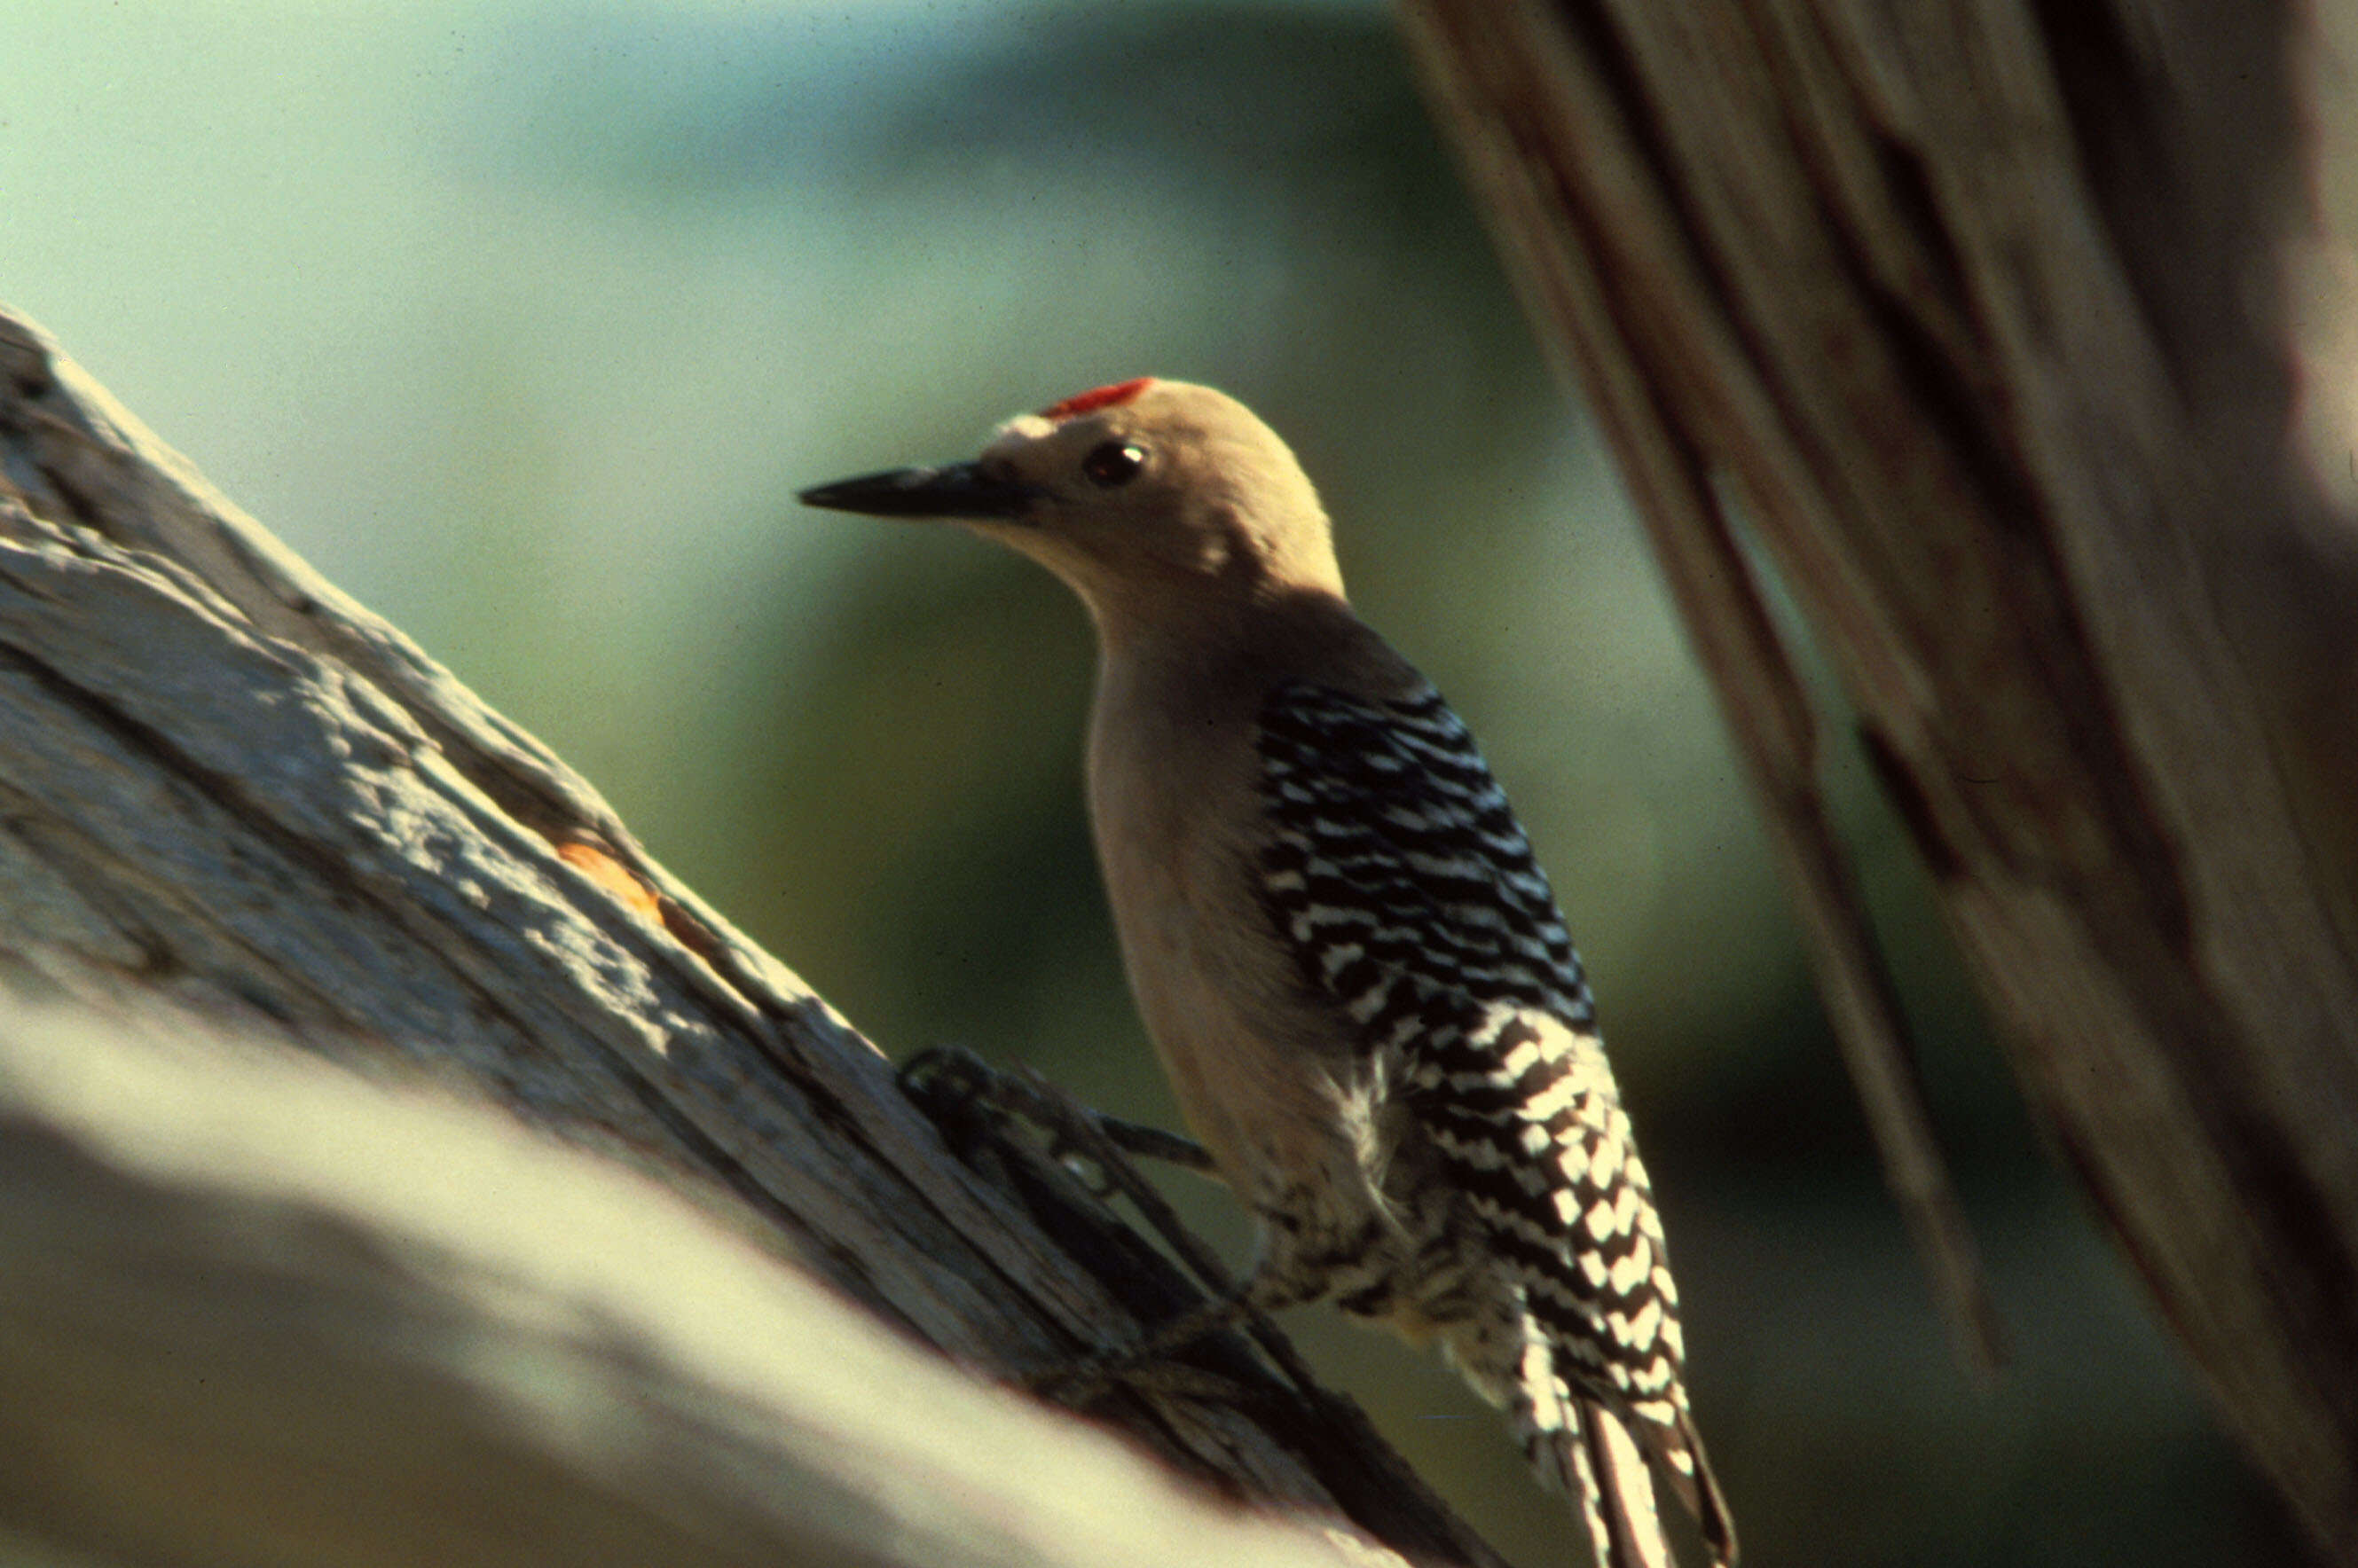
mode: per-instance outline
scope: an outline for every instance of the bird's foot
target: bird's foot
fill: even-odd
[[[1204,1149],[1184,1138],[1100,1114],[1028,1068],[1012,1073],[998,1069],[965,1047],[945,1044],[919,1054],[898,1071],[903,1093],[946,1131],[973,1121],[976,1113],[1028,1123],[1046,1135],[1048,1154],[1104,1203],[1124,1197],[1168,1248],[1194,1274],[1210,1299],[1126,1349],[1102,1353],[1021,1379],[1036,1392],[1078,1409],[1118,1383],[1143,1390],[1221,1389],[1233,1393],[1238,1386],[1215,1374],[1169,1362],[1169,1356],[1207,1335],[1244,1323],[1253,1340],[1300,1390],[1321,1392],[1310,1371],[1267,1315],[1251,1282],[1233,1283],[1217,1258],[1188,1230],[1166,1199],[1130,1162],[1133,1154],[1209,1172],[1212,1162]]]
[[[979,1105],[1033,1126],[1047,1138],[1047,1155],[1074,1173],[1102,1202],[1127,1195],[1135,1203],[1153,1190],[1130,1168],[1125,1156],[1137,1156],[1207,1173],[1212,1169],[1208,1153],[1193,1141],[1162,1130],[1109,1116],[1087,1106],[1032,1069],[1003,1072],[962,1045],[942,1045],[925,1052],[903,1065],[898,1075],[903,1092],[938,1120],[945,1109]]]

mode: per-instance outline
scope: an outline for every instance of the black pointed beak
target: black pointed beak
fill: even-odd
[[[1011,520],[1020,518],[1042,492],[1036,486],[985,475],[971,462],[932,468],[906,468],[855,477],[803,490],[797,497],[806,505],[877,516]]]

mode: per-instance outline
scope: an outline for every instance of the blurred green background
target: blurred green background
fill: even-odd
[[[1731,759],[1596,434],[1546,373],[1412,85],[1386,13],[1359,0],[1079,5],[397,4],[107,5],[16,0],[0,10],[0,297],[30,314],[230,494],[589,774],[659,856],[898,1055],[946,1040],[1033,1062],[1112,1111],[1172,1117],[1123,990],[1087,844],[1076,759],[1091,660],[1082,615],[1044,575],[959,535],[802,512],[791,490],[849,471],[968,454],[1001,416],[1142,372],[1211,381],[1244,397],[1294,443],[1335,513],[1355,598],[1454,697],[1515,796],[1574,921],[1662,1196],[1689,1305],[1695,1400],[1754,1564],[2278,1564],[2298,1556],[2279,1511],[2222,1437],[2123,1268],[2038,1146],[1914,875],[1852,759],[1841,759],[1843,807],[1923,1034],[1935,1098],[2018,1354],[1999,1390],[1977,1396],[1956,1369],[1875,1165]],[[1529,1568],[1582,1559],[1568,1517],[1532,1487],[1496,1422],[1438,1367],[1314,1309],[1290,1320],[1312,1353],[1503,1551]],[[1178,1182],[1192,1216],[1238,1243],[1224,1198]]]

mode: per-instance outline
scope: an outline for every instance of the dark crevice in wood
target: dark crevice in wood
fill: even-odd
[[[40,470],[40,476],[55,497],[69,512],[71,522],[105,536],[103,511],[85,495],[78,485],[54,466],[47,466]]]
[[[1685,257],[1713,297],[1727,303],[1741,298],[1711,241],[1709,227],[1699,209],[1689,180],[1682,178],[1676,153],[1665,132],[1660,113],[1648,93],[1645,75],[1601,0],[1560,0],[1554,9],[1597,72],[1618,114],[1620,126],[1646,168],[1650,190],[1671,218]],[[1643,300],[1619,302],[1631,308],[1622,319],[1642,335],[1656,324],[1660,314]],[[1552,164],[1559,153],[1542,138],[1534,138],[1533,155],[1544,164]],[[1594,229],[1593,237],[1610,243],[1617,236]],[[1569,190],[1577,181],[1559,175],[1562,186]],[[1608,286],[1617,282],[1611,268],[1604,274]]]
[[[1964,263],[1942,215],[1921,150],[1885,130],[1870,124],[1862,114],[1860,124],[1871,146],[1883,189],[1902,232],[1914,244],[1914,255],[1926,265],[1934,293],[1944,308],[1960,323],[1974,319]],[[1952,371],[1961,380],[1968,377],[1969,367],[1958,364]],[[1847,215],[1836,211],[1837,221]],[[1937,341],[1939,333],[1926,332]]]
[[[1955,363],[1936,334],[1924,326],[1910,301],[1889,291],[1855,248],[1844,245],[1835,251],[1844,274],[1908,396],[1903,406],[1911,427],[1920,421],[1945,438],[1946,451],[1972,492],[1978,516],[2024,539],[2041,534],[2043,504],[2020,455],[2005,435],[1985,422],[1990,401],[1986,388],[1975,386],[1966,369]]]
[[[2187,195],[2178,170],[2171,167],[2159,129],[2163,85],[2139,58],[2114,5],[2082,0],[2031,0],[2030,11],[2053,68],[2053,81],[2071,129],[2081,182],[2093,199],[2116,256],[2125,258],[2140,248],[2137,229],[2158,213],[2182,204]],[[2128,276],[2148,328],[2163,348],[2181,397],[2188,392],[2183,359],[2165,330],[2169,315],[2151,295],[2150,280],[2132,269]]]
[[[1862,752],[1880,789],[1934,881],[1945,882],[1958,878],[1966,862],[1940,827],[1938,817],[1927,795],[1880,727],[1871,721],[1862,720],[1855,729]]]

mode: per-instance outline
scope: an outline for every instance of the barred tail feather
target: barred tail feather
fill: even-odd
[[[1598,1404],[1583,1401],[1579,1409],[1580,1444],[1585,1452],[1586,1466],[1593,1471],[1600,1519],[1591,1519],[1591,1534],[1600,1538],[1599,1568],[1677,1568],[1661,1525],[1656,1503],[1653,1475],[1638,1444],[1622,1420]]]
[[[1723,1500],[1699,1454],[1691,1422],[1673,1429],[1641,1422],[1644,1445],[1623,1419],[1600,1402],[1577,1396],[1555,1375],[1545,1339],[1535,1337],[1527,1346],[1520,1379],[1509,1395],[1527,1455],[1543,1484],[1577,1501],[1598,1568],[1679,1568],[1661,1526],[1649,1451],[1684,1500],[1708,1498],[1711,1513],[1700,1515],[1716,1568],[1733,1568],[1733,1538]],[[1537,1327],[1535,1320],[1525,1319],[1527,1332]]]
[[[1713,1568],[1736,1568],[1739,1552],[1730,1508],[1706,1460],[1692,1419],[1682,1411],[1677,1426],[1664,1427],[1642,1422],[1631,1426],[1599,1404],[1568,1401],[1555,1409],[1570,1418],[1571,1425],[1539,1425],[1525,1415],[1526,1447],[1544,1484],[1577,1501],[1599,1568],[1677,1568],[1659,1519],[1656,1480],[1668,1484],[1697,1524]]]
[[[1565,1410],[1571,1424],[1532,1431],[1529,1438],[1530,1455],[1543,1482],[1575,1500],[1586,1529],[1596,1568],[1678,1568],[1663,1532],[1655,1503],[1653,1476],[1641,1450],[1622,1422],[1601,1406],[1583,1401]]]
[[[1594,1563],[1602,1568],[1612,1563],[1613,1539],[1606,1517],[1595,1463],[1577,1426],[1540,1434],[1538,1460],[1544,1478],[1569,1498],[1576,1498],[1590,1539]]]
[[[1735,1568],[1738,1556],[1738,1546],[1729,1504],[1710,1467],[1692,1416],[1682,1408],[1675,1427],[1647,1426],[1641,1429],[1658,1464],[1659,1472],[1670,1484],[1689,1514],[1697,1520],[1702,1538],[1714,1568]]]

